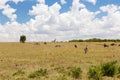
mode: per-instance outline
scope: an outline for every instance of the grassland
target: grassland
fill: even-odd
[[[69,43],[65,42],[63,43],[48,43],[45,45],[44,43],[40,43],[40,45],[36,45],[33,43],[24,43],[26,44],[18,43],[0,43],[0,80],[67,80],[75,80],[71,77],[67,77],[66,79],[63,75],[62,77],[61,74],[63,71],[63,74],[65,70],[71,67],[80,67],[82,70],[82,78],[78,80],[88,80],[87,75],[88,70],[90,66],[95,65],[99,65],[105,62],[116,60],[117,60],[117,64],[120,65],[120,46],[110,46],[109,48],[105,48],[100,44],[104,44],[103,43],[95,42],[83,42]],[[28,77],[30,73],[34,72],[36,70],[41,69],[39,68],[46,69],[47,69],[48,74],[46,77],[36,78],[32,78],[32,79]],[[85,45],[88,45],[89,50],[87,54],[84,54],[84,49]],[[120,80],[117,78],[113,78],[105,77],[105,80]],[[17,72],[18,70],[22,70],[23,72],[22,74],[21,72],[15,75],[12,74],[18,73]],[[61,45],[60,49],[59,47],[55,47],[56,44]],[[78,48],[74,48],[74,44],[77,44]],[[57,71],[59,68],[61,71]],[[110,44],[110,41],[109,43],[106,44]],[[116,43],[119,44],[120,44],[120,43]]]

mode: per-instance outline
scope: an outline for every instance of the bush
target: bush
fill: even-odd
[[[19,70],[13,74],[13,76],[20,75],[22,75],[26,73],[21,69]]]
[[[26,78],[16,78],[18,79],[14,79],[17,80],[26,80]]]
[[[103,75],[103,76],[107,76],[112,77],[117,73],[117,66],[115,65],[117,61],[111,61],[113,62],[109,62],[102,65],[101,68]]]
[[[71,70],[71,74],[73,78],[77,79],[81,77],[82,70],[80,69],[82,68],[77,67],[73,67]]]
[[[32,78],[38,77],[45,76],[47,75],[47,69],[42,69],[38,70],[32,73],[27,77]]]
[[[120,66],[118,66],[118,71],[117,78],[120,78]]]
[[[26,36],[25,35],[21,35],[20,37],[20,41],[21,43],[25,43],[26,40]]]
[[[97,66],[93,66],[89,68],[88,77],[90,79],[97,80],[101,80],[102,79],[102,75],[101,68]]]
[[[120,74],[120,65],[118,68],[118,74]]]

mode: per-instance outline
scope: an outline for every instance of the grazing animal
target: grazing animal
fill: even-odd
[[[109,44],[112,46],[113,46],[117,45],[114,43]]]
[[[44,42],[44,44],[47,44],[47,42]]]
[[[16,67],[20,65],[16,64],[15,64]]]
[[[119,47],[120,45],[120,44],[118,45]]]
[[[85,55],[88,51],[88,48],[87,45],[84,49]]]
[[[110,46],[104,43],[103,47],[104,45],[104,49],[105,47],[109,47]]]
[[[56,39],[54,39],[53,41],[55,44],[56,40]]]
[[[75,43],[74,47],[77,48],[77,45]]]
[[[61,45],[55,45],[55,47],[61,47]]]
[[[41,45],[37,42],[33,43],[36,45]]]

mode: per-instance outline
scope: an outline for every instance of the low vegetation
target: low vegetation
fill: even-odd
[[[117,69],[116,62],[118,61],[114,61],[110,62],[102,64],[101,69],[103,76],[107,76],[112,77],[116,74],[118,70]]]
[[[43,77],[47,76],[48,72],[47,74],[47,69],[42,69],[42,68],[38,70],[31,73],[31,75],[30,73],[28,77],[30,78],[34,78]]]
[[[81,75],[82,71],[80,67],[73,67],[71,70],[71,74],[73,78],[77,79],[81,77]]]
[[[26,74],[24,73],[26,72],[21,69],[19,70],[14,73],[13,72],[13,76],[22,75]]]
[[[89,79],[91,78],[95,80],[102,80],[102,76],[114,77],[117,73],[118,71],[119,73],[119,69],[117,65],[116,66],[117,61],[110,61],[112,62],[103,63],[102,65],[98,66],[93,66],[89,68],[89,73],[88,71]]]
[[[101,67],[99,66],[93,66],[89,68],[88,77],[89,79],[98,80],[102,80],[102,74]]]
[[[120,39],[105,39],[95,38],[91,38],[93,39],[88,39],[84,40],[80,39],[79,40],[73,39],[75,40],[71,40],[68,42],[120,42]]]

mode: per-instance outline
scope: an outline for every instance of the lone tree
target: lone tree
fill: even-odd
[[[26,40],[26,36],[25,35],[21,35],[20,37],[20,41],[21,43],[25,43]]]

